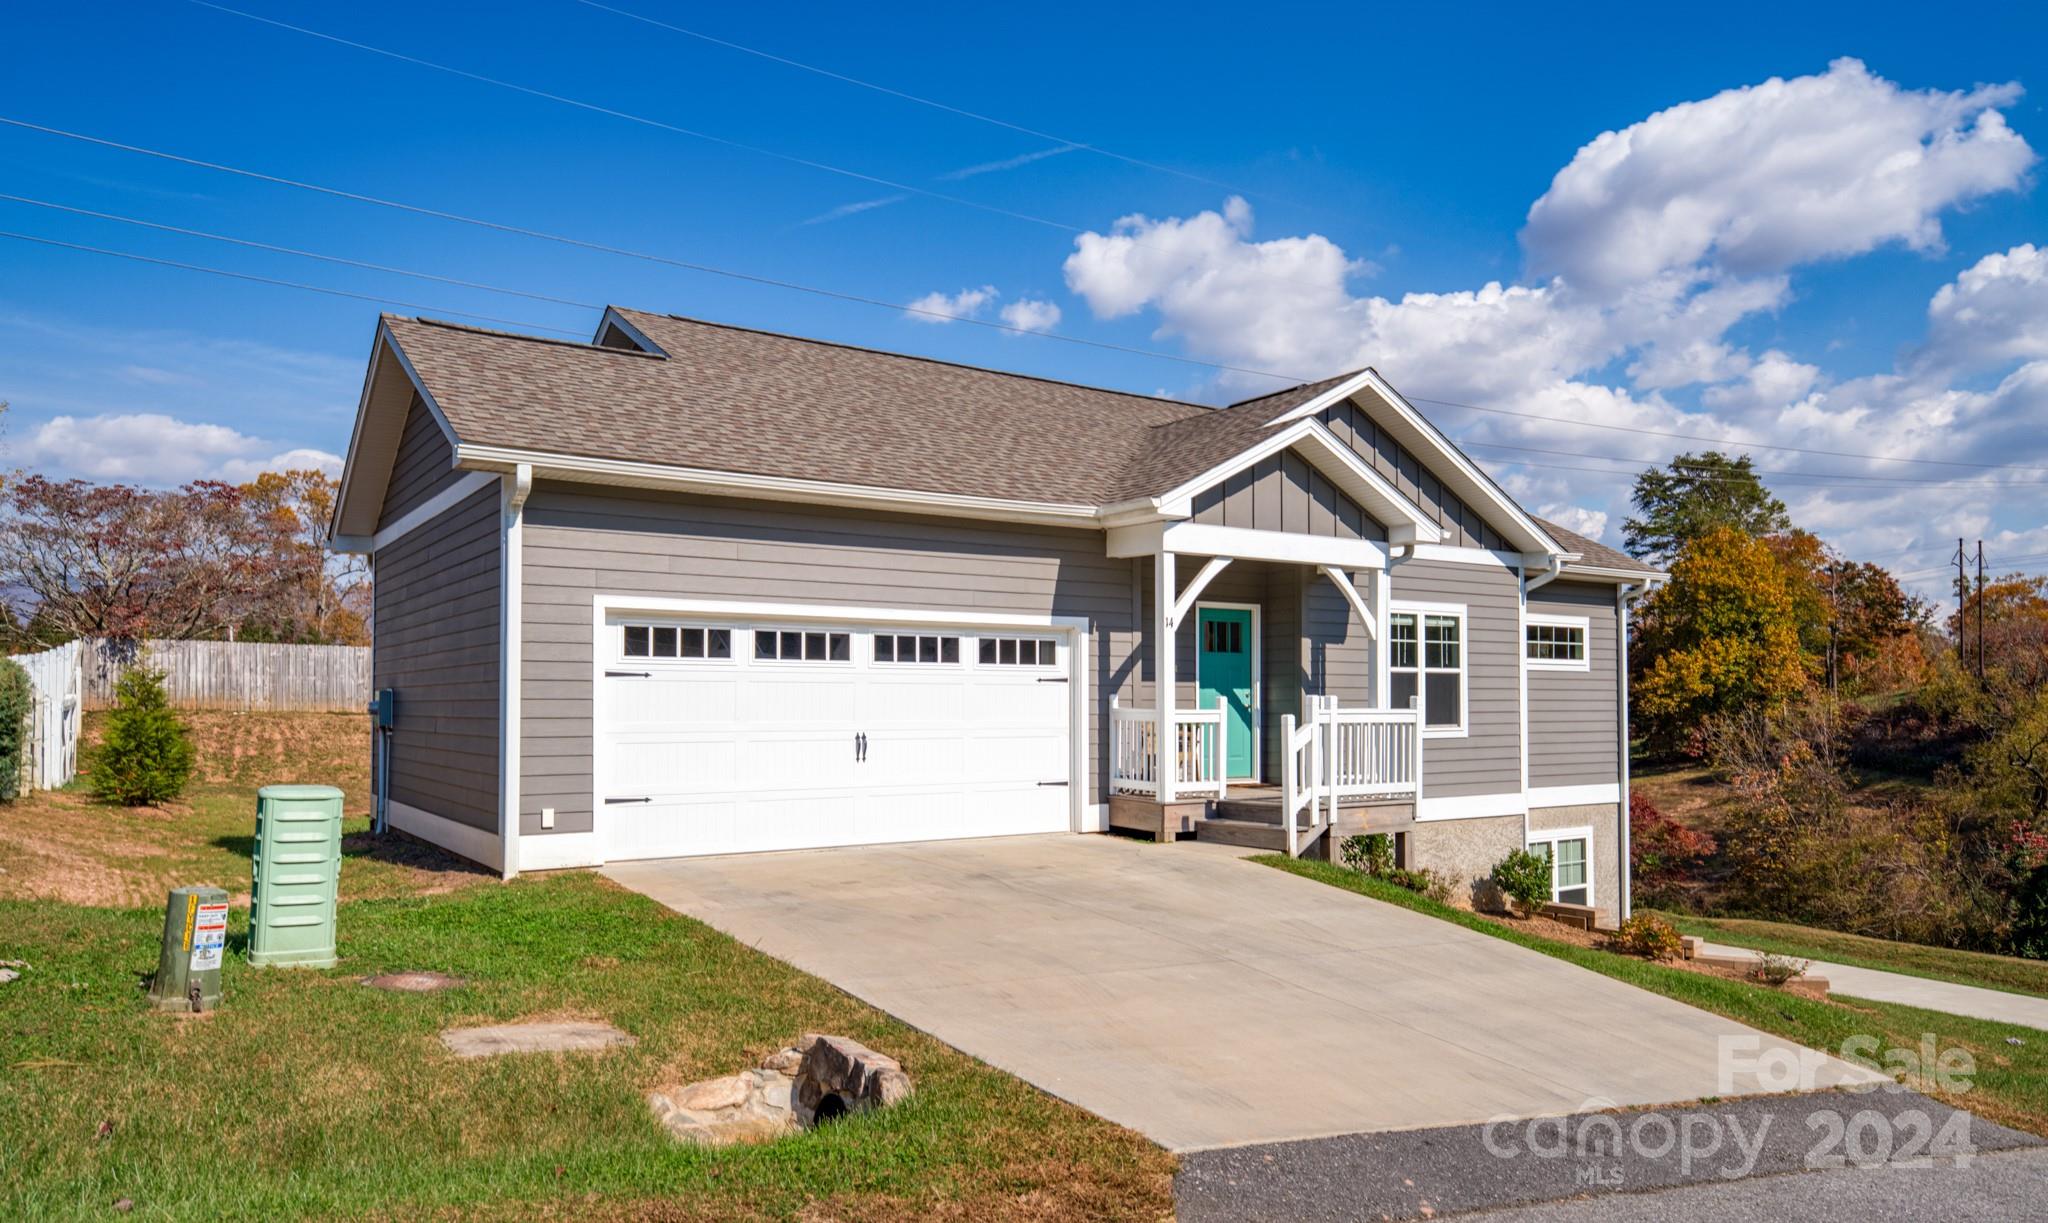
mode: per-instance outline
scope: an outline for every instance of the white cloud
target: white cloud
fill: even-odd
[[[977,316],[984,306],[1000,295],[993,285],[985,285],[978,288],[968,288],[951,295],[936,290],[911,302],[906,311],[906,316],[917,321],[940,324]]]
[[[1048,301],[1032,299],[1020,299],[1002,307],[998,315],[1004,323],[1019,330],[1029,332],[1046,332],[1057,326],[1063,315],[1058,305]]]
[[[1537,511],[1540,516],[1582,536],[1597,540],[1604,534],[1610,515],[1605,511],[1565,503],[1544,505]]]
[[[1873,74],[1858,60],[1841,58],[1820,75],[1767,81],[1669,108],[1620,131],[1605,132],[1579,151],[1531,208],[1523,239],[1533,270],[1603,294],[1681,269],[1713,267],[1737,276],[1767,275],[1823,258],[1855,255],[1894,241],[1922,251],[1942,245],[1939,213],[1958,204],[2017,186],[2036,156],[1998,111],[2019,97],[2018,85],[1982,86],[1969,91],[1908,90]]]
[[[343,462],[338,455],[311,448],[280,449],[276,443],[242,433],[227,426],[186,421],[158,413],[126,413],[85,417],[59,416],[40,423],[7,450],[12,461],[59,476],[80,476],[97,481],[169,486],[204,478],[244,482],[265,471],[314,468],[338,475]]]
[[[1516,496],[1592,536],[1618,529],[1632,467],[1717,443],[1559,426],[1568,420],[1716,438],[1887,456],[2048,465],[2048,280],[2048,249],[2028,245],[1983,258],[1930,302],[1928,343],[1887,372],[1841,379],[1779,347],[1756,355],[1732,338],[1738,325],[1791,302],[1797,268],[1890,245],[1937,250],[1945,210],[2022,184],[2035,154],[1998,114],[2019,92],[2009,85],[1956,93],[1905,90],[1846,60],[1819,75],[1771,82],[1672,108],[1583,148],[1531,210],[1522,241],[1537,280],[1391,297],[1355,291],[1364,265],[1320,234],[1255,238],[1253,210],[1241,199],[1186,217],[1123,216],[1104,232],[1083,234],[1063,265],[1068,286],[1101,319],[1152,314],[1156,332],[1203,359],[1303,380],[1371,364],[1416,398],[1484,404],[1527,415],[1483,414],[1423,403],[1459,439],[1565,450],[1623,461],[1478,451]],[[1843,487],[1781,481],[1796,518],[1850,548],[1883,553],[2023,515],[2033,527],[2047,498],[1997,486],[2048,477],[1755,449],[1759,467],[1827,476]],[[1226,372],[1218,391],[1235,396],[1274,388],[1274,380]],[[1957,387],[1953,375],[2003,372],[1992,390]]]

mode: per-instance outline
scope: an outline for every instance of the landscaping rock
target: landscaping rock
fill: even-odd
[[[599,1051],[617,1045],[630,1045],[636,1042],[632,1036],[608,1024],[583,1021],[530,1022],[445,1030],[441,1034],[444,1045],[458,1057],[473,1058],[518,1053]]]
[[[845,1113],[890,1106],[911,1095],[912,1083],[897,1061],[848,1038],[808,1034],[799,1042],[766,1058],[759,1068],[650,1093],[647,1101],[659,1121],[679,1140],[715,1147],[771,1140],[816,1124],[821,1104],[835,1096]]]
[[[10,983],[20,978],[30,968],[27,963],[15,960],[0,960],[0,984]]]

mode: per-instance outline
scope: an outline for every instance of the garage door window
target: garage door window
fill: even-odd
[[[731,658],[731,630],[726,628],[665,624],[627,624],[622,626],[622,653],[624,657],[649,659],[726,660]]]
[[[938,665],[957,664],[960,660],[960,638],[956,636],[925,634],[894,634],[877,632],[873,639],[873,660],[878,663],[928,664]]]
[[[847,662],[851,660],[850,633],[833,631],[756,628],[754,632],[754,655],[757,660],[792,662]]]
[[[1057,665],[1057,644],[1055,640],[1035,638],[985,637],[979,641],[978,660],[983,666],[1053,667]]]

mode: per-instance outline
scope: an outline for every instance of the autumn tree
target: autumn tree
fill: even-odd
[[[1631,554],[1663,567],[1675,562],[1686,545],[1717,529],[1727,528],[1749,536],[1766,536],[1790,530],[1791,524],[1784,503],[1771,494],[1754,472],[1749,455],[1731,457],[1711,450],[1701,455],[1680,454],[1663,469],[1647,470],[1637,477],[1632,502],[1639,516],[1624,521],[1624,545]]]
[[[267,524],[276,539],[275,582],[263,609],[264,617],[245,626],[245,631],[276,640],[367,645],[368,577],[366,561],[360,556],[330,554],[325,539],[338,491],[338,481],[318,470],[292,470],[280,473],[265,473],[240,488],[249,513]]]
[[[1802,647],[1823,675],[1831,661],[1843,683],[1853,691],[1863,686],[1863,681],[1916,672],[1917,630],[1929,615],[1924,603],[1905,593],[1893,576],[1879,565],[1842,559],[1811,533],[1795,528],[1764,539],[1787,578]]]
[[[1719,527],[1690,542],[1671,569],[1672,580],[1645,601],[1639,624],[1634,706],[1653,743],[1666,749],[1677,746],[1709,716],[1778,703],[1803,689],[1808,681],[1808,664],[1800,645],[1795,594],[1782,565],[1767,544],[1730,527]]]

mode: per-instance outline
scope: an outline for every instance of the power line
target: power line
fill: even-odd
[[[407,310],[444,313],[503,326],[550,332],[565,335],[580,336],[585,333],[526,321],[464,311],[451,310],[382,296],[182,262],[138,253],[98,247],[0,229],[0,238],[118,258],[180,270],[203,273],[271,286],[311,292],[398,307]]]
[[[1853,473],[1813,472],[1751,468],[1754,474],[1810,482],[1858,481],[1863,483],[1843,487],[1860,487],[1864,482],[1875,488],[1906,486],[1986,486],[2003,488],[2048,487],[2048,481],[1975,480],[1962,478],[1936,479],[1863,475]],[[1660,465],[1657,461],[1508,444],[1458,439],[1460,445],[1471,448],[1507,450],[1565,457],[1595,459],[1644,467],[1667,466],[1678,469],[1689,479],[1703,482],[1748,483],[1743,477],[1708,474],[1689,469],[1675,460]],[[1628,476],[1628,471],[1564,466],[1513,459],[1517,465]]]
[[[1160,360],[1187,366],[1271,378],[1295,384],[1305,380],[1296,377],[1065,334],[1028,329],[997,321],[958,316],[861,295],[612,245],[298,180],[52,127],[1,115],[0,124],[135,154],[437,219],[744,282],[983,328]]]
[[[601,311],[604,304],[578,301],[536,292],[462,279],[199,230],[1,192],[1,200],[166,232],[382,273],[418,279],[469,289],[514,296],[547,303]]]
[[[1731,448],[1749,448],[1876,461],[1915,463],[1982,469],[2034,471],[2048,473],[2048,467],[1915,458],[1809,448],[1730,438],[1724,438],[1565,418],[1415,395],[1407,395],[1413,401],[1559,424],[1710,443]]]
[[[875,185],[1075,234],[1088,232],[1084,227],[961,197],[740,141],[591,102],[512,82],[218,4],[208,0],[187,0],[197,6],[491,86],[761,156]]]
[[[587,7],[857,87],[1025,135],[1243,195],[1254,196],[1260,194],[1178,168],[1128,155],[1091,143],[1057,135],[762,50],[593,0],[576,0]]]

